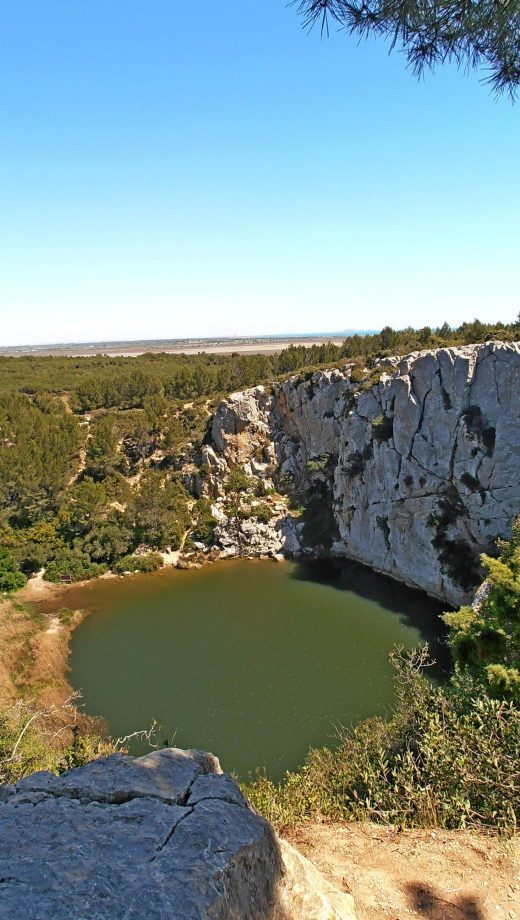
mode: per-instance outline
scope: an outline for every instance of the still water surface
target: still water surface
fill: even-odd
[[[284,563],[237,560],[186,572],[171,569],[152,575],[96,583],[74,591],[66,603],[96,611],[81,624],[72,638],[71,684],[82,691],[88,713],[104,715],[114,736],[123,736],[156,720],[162,725],[162,736],[177,746],[207,749],[219,755],[223,768],[244,778],[260,766],[274,779],[301,763],[309,747],[334,743],[337,725],[349,725],[371,715],[388,713],[392,703],[392,676],[387,654],[396,645],[410,647],[427,639],[434,642],[440,635],[437,604],[357,565],[338,569]]]

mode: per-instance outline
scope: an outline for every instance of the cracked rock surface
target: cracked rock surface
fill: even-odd
[[[367,387],[352,382],[350,368],[293,376],[267,391],[263,386],[230,396],[217,409],[212,428],[215,462],[225,471],[237,462],[256,478],[273,477],[279,488],[307,501],[314,493],[324,514],[327,505],[333,525],[328,545],[313,545],[301,541],[301,531],[287,512],[271,522],[273,551],[296,555],[315,552],[351,558],[457,606],[470,600],[481,578],[479,555],[491,551],[498,536],[509,538],[513,521],[520,511],[520,343],[495,342],[423,351],[380,363],[380,378]],[[263,468],[254,461],[259,448],[274,460]],[[254,535],[242,534],[247,549],[255,550]]]
[[[316,870],[289,846],[279,842],[271,826],[252,809],[229,776],[222,773],[217,758],[204,752],[166,749],[138,758],[115,754],[58,776],[43,772],[27,777],[14,786],[0,786],[0,920],[174,920],[260,920],[355,920],[351,897],[331,889]]]

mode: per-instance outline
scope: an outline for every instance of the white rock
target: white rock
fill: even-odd
[[[520,512],[520,344],[493,342],[484,344],[418,352],[390,362],[396,373],[383,376],[378,384],[354,397],[348,369],[313,374],[308,380],[296,375],[274,387],[272,397],[255,389],[234,395],[219,406],[213,424],[213,437],[226,463],[249,462],[261,443],[276,460],[280,483],[287,476],[296,487],[308,481],[307,464],[311,458],[326,457],[326,470],[315,478],[330,476],[334,514],[340,539],[332,533],[334,554],[341,552],[409,585],[422,589],[455,605],[469,601],[479,579],[478,555],[490,549],[497,536],[509,537],[513,520]],[[296,555],[301,551],[301,530],[275,505],[284,553]],[[259,533],[245,530],[244,537],[256,546]]]
[[[0,903],[0,920],[52,919],[60,920],[220,920],[356,920],[351,899],[332,888],[309,862],[277,837],[271,826],[250,807],[230,777],[223,774],[215,756],[201,752],[166,749],[138,758],[113,755],[57,777],[48,773],[33,774],[14,786],[0,787],[0,869],[3,882]]]

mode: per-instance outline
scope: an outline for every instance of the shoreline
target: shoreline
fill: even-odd
[[[95,604],[84,603],[67,605],[75,593],[93,590],[104,583],[128,582],[132,578],[146,579],[162,574],[193,572],[219,562],[223,563],[246,558],[250,561],[269,561],[253,557],[235,557],[231,559],[210,559],[187,566],[167,563],[155,571],[147,573],[137,572],[124,575],[108,572],[96,577],[67,584],[58,584],[45,581],[41,573],[32,577],[22,589],[0,601],[0,705],[12,702],[19,696],[31,695],[42,705],[62,703],[76,692],[69,681],[70,667],[70,642],[77,627],[95,611]],[[6,640],[2,643],[3,628],[13,617],[16,621],[16,635],[23,643],[23,667],[20,655],[10,655]],[[82,713],[83,718],[89,722],[102,720],[103,716],[92,716]],[[23,671],[22,677],[15,680],[12,676]],[[68,611],[64,616],[60,616],[60,611]]]
[[[47,684],[55,688],[59,687],[66,696],[75,692],[69,682],[70,664],[70,641],[76,628],[97,609],[96,598],[97,590],[105,584],[127,583],[138,578],[140,582],[156,577],[166,578],[175,574],[194,572],[217,563],[236,562],[264,562],[301,564],[319,562],[319,557],[306,557],[302,558],[258,555],[254,556],[212,557],[208,554],[203,558],[198,555],[196,561],[180,559],[165,564],[155,571],[146,573],[138,572],[121,575],[114,572],[108,572],[96,577],[67,584],[58,584],[45,581],[41,572],[31,578],[23,588],[10,597],[13,604],[32,612],[32,631],[31,640],[36,652],[34,666],[28,669],[23,682],[23,688],[30,690],[32,686],[45,695],[47,687],[42,683],[38,658],[38,644],[44,642],[46,659],[45,676]],[[357,581],[357,573],[366,579],[371,574],[375,580],[397,585],[406,593],[421,595],[430,603],[439,604],[440,600],[416,588],[353,560],[334,559],[330,561],[341,567],[342,562],[346,563],[348,571],[352,566],[349,578]]]
[[[39,573],[28,580],[24,587],[11,596],[14,601],[23,604],[39,604],[53,601],[57,601],[72,590],[79,589],[98,583],[103,580],[110,580],[128,577],[129,576],[122,576],[112,572],[108,572],[94,578],[63,584],[61,583],[47,582]],[[50,615],[51,611],[41,611],[45,615]]]

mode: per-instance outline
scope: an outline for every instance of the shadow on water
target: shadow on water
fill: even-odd
[[[291,577],[301,581],[308,581],[329,586],[341,591],[347,591],[373,602],[397,614],[404,625],[414,627],[420,632],[421,641],[429,644],[430,653],[436,664],[429,673],[441,680],[451,672],[451,658],[447,643],[447,629],[440,618],[440,614],[450,609],[449,605],[436,600],[425,593],[402,584],[389,577],[376,572],[363,564],[347,560],[339,560],[324,558],[298,563]]]

